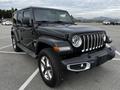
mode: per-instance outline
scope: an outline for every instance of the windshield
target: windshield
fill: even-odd
[[[43,21],[56,22],[60,22],[73,23],[71,18],[69,14],[68,13],[68,12],[60,10],[48,9],[35,9],[34,12],[35,17],[35,21]]]

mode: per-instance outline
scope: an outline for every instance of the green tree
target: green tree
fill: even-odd
[[[0,8],[0,18],[12,18],[12,14],[16,11],[17,11],[17,8],[12,8],[9,10],[1,10]]]

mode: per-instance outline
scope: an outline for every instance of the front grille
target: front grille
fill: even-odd
[[[93,50],[98,49],[103,47],[104,45],[103,36],[102,38],[103,33],[101,32],[97,33],[99,32],[95,33],[91,33],[83,34],[81,36],[83,43],[82,41],[81,52],[84,52]]]

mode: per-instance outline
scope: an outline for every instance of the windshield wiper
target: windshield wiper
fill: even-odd
[[[51,23],[51,21],[47,21],[43,20],[45,21],[35,21],[39,24],[46,23]]]
[[[54,23],[65,24],[73,24],[71,22],[67,22],[61,21],[54,21]]]
[[[55,23],[62,24],[72,24],[72,22],[68,22],[60,21],[49,21],[43,20],[45,21],[36,21],[38,25],[47,24]]]

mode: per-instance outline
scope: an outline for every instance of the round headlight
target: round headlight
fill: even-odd
[[[107,35],[103,34],[103,40],[106,41],[106,36]]]
[[[82,43],[81,37],[77,35],[74,35],[72,38],[72,45],[77,48],[78,47],[80,47]]]

